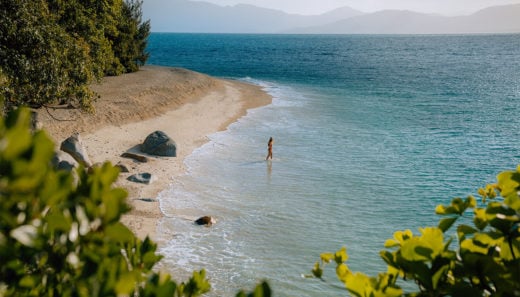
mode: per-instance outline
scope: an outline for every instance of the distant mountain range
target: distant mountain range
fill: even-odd
[[[367,14],[360,15],[330,23],[325,25],[300,28],[287,30],[286,33],[316,33],[339,34],[445,34],[468,33],[516,33],[520,32],[520,4],[515,5],[497,6],[484,9],[468,16],[463,16],[449,17],[431,14],[426,14],[409,11],[388,10]]]
[[[182,0],[171,0],[160,6],[152,6],[153,1],[144,1],[143,6],[144,18],[150,18],[153,32],[182,32],[205,33],[276,33],[301,27],[319,26],[328,24],[362,14],[363,13],[347,7],[334,10],[325,14],[313,16],[306,16],[291,14],[276,10],[257,7],[252,5],[241,4],[233,6],[221,6],[205,2]]]
[[[146,4],[152,2],[144,1],[143,6],[144,18],[150,18],[153,32],[225,33],[285,33],[308,34],[446,34],[469,33],[520,33],[520,4],[490,7],[467,16],[448,17],[439,15],[397,10],[387,10],[371,13],[364,13],[348,7],[342,7],[320,15],[307,16],[287,13],[281,11],[242,4],[231,6],[221,6],[210,3],[184,0],[173,0],[160,7]]]

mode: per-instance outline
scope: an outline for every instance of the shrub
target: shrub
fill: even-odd
[[[315,277],[322,278],[324,265],[333,261],[336,265],[336,275],[352,295],[359,296],[520,296],[520,165],[516,171],[504,171],[497,176],[497,183],[488,185],[477,192],[483,197],[480,207],[472,195],[465,199],[454,198],[449,205],[438,205],[435,212],[443,217],[436,227],[419,228],[420,234],[414,234],[409,230],[395,232],[393,237],[385,242],[385,249],[379,253],[388,266],[387,272],[381,273],[376,277],[370,277],[361,273],[352,272],[346,264],[348,257],[345,247],[334,253],[323,253],[312,271]],[[454,235],[450,237],[447,233],[457,221],[469,211],[474,212],[472,225],[461,223],[456,227]],[[413,292],[406,292],[398,285],[397,280],[415,282],[417,289]],[[455,240],[458,244],[454,248],[450,247]]]
[[[77,169],[77,178],[70,172],[58,170],[51,166],[51,159],[54,153],[54,145],[44,131],[30,132],[30,116],[27,110],[19,109],[0,120],[0,296],[137,296],[197,296],[209,290],[210,286],[203,271],[193,273],[193,277],[185,283],[175,283],[168,274],[153,272],[152,268],[161,258],[156,252],[157,245],[148,238],[140,240],[120,221],[121,215],[129,210],[126,200],[127,191],[112,186],[118,175],[118,170],[107,162],[88,173],[82,168]]]
[[[78,107],[88,111],[93,111],[93,93],[88,86],[106,75],[117,75],[138,70],[139,66],[144,65],[148,57],[146,50],[147,39],[150,32],[150,21],[142,21],[141,0],[67,0],[1,0],[0,5],[0,94],[6,98],[5,107],[9,110],[18,106],[29,106],[37,108],[51,104],[66,104]]]

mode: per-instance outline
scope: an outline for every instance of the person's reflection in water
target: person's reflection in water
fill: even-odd
[[[269,183],[271,181],[272,167],[272,162],[269,160],[267,163],[267,175]]]

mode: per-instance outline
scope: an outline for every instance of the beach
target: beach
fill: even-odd
[[[128,202],[133,209],[123,217],[123,221],[140,239],[149,236],[155,239],[156,225],[162,215],[157,197],[160,192],[170,187],[174,178],[185,172],[184,159],[196,149],[208,141],[207,135],[224,130],[227,126],[246,114],[247,110],[269,104],[272,98],[258,86],[232,80],[219,79],[184,69],[154,66],[144,66],[137,72],[115,77],[107,77],[90,87],[98,97],[94,104],[95,113],[88,113],[77,109],[61,106],[44,108],[38,111],[38,121],[42,128],[47,131],[58,149],[61,142],[74,133],[79,133],[89,158],[93,164],[109,161],[113,164],[121,163],[130,169],[128,173],[121,173],[115,185],[128,190]],[[164,131],[176,144],[177,157],[156,157],[140,152],[139,147],[146,137],[155,131]],[[139,173],[152,173],[152,181],[149,185],[127,181],[128,176]],[[147,157],[149,161],[143,163],[135,160],[121,157],[124,152],[136,153]]]
[[[438,204],[446,205],[454,197],[477,196],[476,189],[495,182],[498,172],[514,168],[520,161],[518,136],[520,88],[520,62],[510,58],[520,51],[511,45],[518,41],[518,35],[483,36],[383,36],[195,34],[154,34],[150,36],[150,64],[191,69],[197,73],[179,69],[144,67],[141,72],[109,79],[92,88],[103,98],[96,102],[97,114],[83,114],[77,110],[48,109],[58,120],[51,120],[45,109],[41,110],[41,120],[56,137],[69,137],[76,129],[80,132],[92,161],[126,162],[132,173],[123,173],[117,184],[130,190],[129,201],[134,208],[124,219],[141,237],[149,233],[158,244],[158,253],[163,257],[156,268],[169,273],[177,280],[186,280],[196,271],[204,269],[212,287],[208,296],[233,296],[241,289],[250,289],[261,280],[267,280],[278,296],[338,296],[345,293],[343,286],[335,286],[335,269],[329,266],[324,275],[328,282],[304,279],[323,252],[334,252],[344,246],[348,249],[348,267],[354,271],[374,275],[386,270],[387,264],[378,256],[385,243],[396,231],[409,229],[418,235],[423,227],[438,226],[440,218],[434,213]],[[137,147],[146,136],[165,123],[164,129],[178,144],[178,158],[151,158],[150,163],[139,163],[119,157],[125,151],[138,152]],[[233,99],[230,94],[243,92],[241,81],[260,86],[252,89],[272,95],[272,103],[249,111],[237,121],[246,103],[221,103],[225,112],[206,109],[210,97]],[[125,180],[130,174],[149,171],[157,177],[151,185],[134,184]],[[210,214],[218,222],[209,228],[195,226],[193,219]],[[267,140],[274,138],[273,160],[265,161]],[[246,102],[262,105],[260,97],[245,95]],[[208,125],[208,130],[197,128],[197,134],[189,134],[194,125]],[[215,112],[222,122],[214,121],[206,112]],[[240,82],[215,79],[199,73],[214,77],[235,79]],[[191,117],[191,122],[182,122],[184,115]]]

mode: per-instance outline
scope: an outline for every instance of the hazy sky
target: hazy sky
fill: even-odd
[[[520,0],[202,0],[205,2],[209,2],[224,6],[227,5],[234,5],[240,3],[252,4],[256,6],[276,9],[285,11],[290,13],[309,14],[318,14],[343,6],[348,6],[366,12],[371,12],[386,9],[405,9],[419,12],[434,13],[438,13],[446,15],[459,15],[472,13],[480,9],[491,6],[516,3],[520,3]]]

